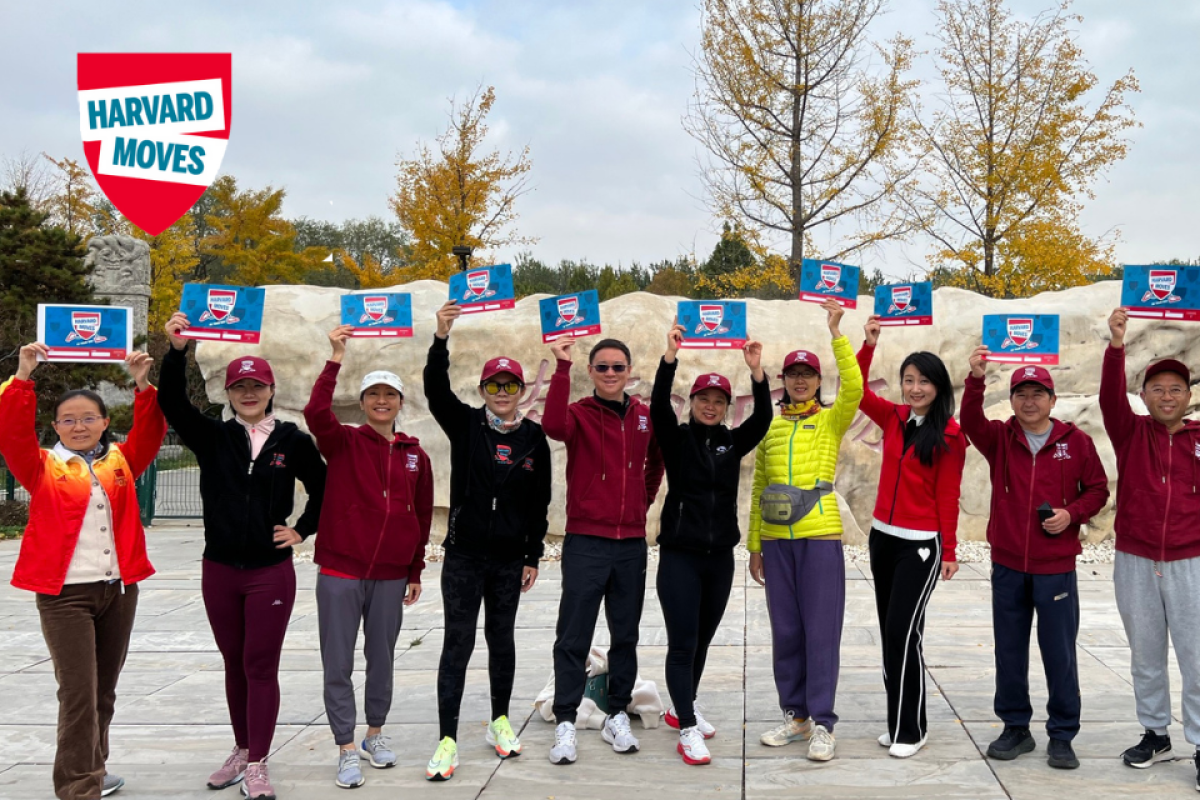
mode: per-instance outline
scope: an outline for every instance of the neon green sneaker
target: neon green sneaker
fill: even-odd
[[[506,716],[502,716],[489,723],[486,739],[487,743],[495,748],[497,755],[503,759],[521,755],[521,744],[519,739],[513,731]]]
[[[426,779],[432,781],[446,781],[452,777],[458,765],[457,746],[453,738],[446,737],[441,740],[435,753],[428,763],[426,773]]]

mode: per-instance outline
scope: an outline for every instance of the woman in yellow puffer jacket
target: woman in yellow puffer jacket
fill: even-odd
[[[840,664],[839,654],[845,604],[845,573],[841,539],[843,528],[833,488],[837,459],[842,439],[853,421],[863,394],[863,377],[848,339],[840,333],[839,324],[845,310],[831,298],[824,305],[841,385],[831,408],[823,405],[820,392],[822,380],[819,360],[811,351],[798,350],[787,355],[783,367],[784,394],[781,411],[757,449],[748,540],[751,576],[765,586],[772,631],[774,676],[784,723],[760,736],[763,745],[782,746],[799,739],[809,738],[808,759],[826,762],[835,756],[835,743],[832,732],[838,718],[833,709]]]

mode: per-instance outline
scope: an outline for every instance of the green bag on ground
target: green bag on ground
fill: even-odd
[[[601,675],[588,678],[585,685],[584,697],[593,700],[599,709],[606,714],[609,712],[608,699],[608,674],[606,673]]]

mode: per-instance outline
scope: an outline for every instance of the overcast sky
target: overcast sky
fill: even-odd
[[[711,250],[718,228],[705,207],[697,166],[698,148],[680,125],[694,88],[690,67],[699,37],[698,0],[532,2],[528,0],[344,2],[23,2],[0,0],[0,155],[42,151],[81,159],[74,59],[77,51],[232,51],[234,80],[231,139],[223,167],[246,187],[286,187],[285,214],[333,220],[389,214],[386,200],[394,186],[395,160],[444,128],[449,97],[463,97],[481,82],[496,86],[497,100],[490,122],[495,147],[533,150],[532,192],[520,202],[520,231],[541,240],[531,248],[542,260],[585,259],[600,263],[646,263],[695,251],[703,259]],[[1098,185],[1083,219],[1088,233],[1123,230],[1118,256],[1127,264],[1200,255],[1196,217],[1200,200],[1200,3],[1195,0],[1077,0],[1080,42],[1103,84],[1134,68],[1143,90],[1131,100],[1144,127],[1134,132],[1130,155]],[[880,39],[902,30],[928,51],[934,0],[894,0],[872,31]],[[919,242],[863,256],[862,265],[902,276],[923,263],[924,245]],[[1014,10],[1032,14],[1053,0],[1012,0]]]

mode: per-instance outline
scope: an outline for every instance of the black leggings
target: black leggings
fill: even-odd
[[[696,725],[694,703],[706,661],[708,648],[720,624],[730,595],[734,572],[733,550],[709,554],[664,548],[660,552],[657,580],[657,589],[667,631],[666,683],[682,729]]]
[[[521,590],[523,561],[498,562],[446,552],[441,577],[445,623],[445,633],[437,680],[440,738],[449,737],[456,740],[460,708],[465,685],[467,667],[475,645],[477,624],[481,600],[485,610],[485,636],[489,653],[488,669],[490,682],[492,719],[507,716],[514,678],[516,661],[514,631]]]

